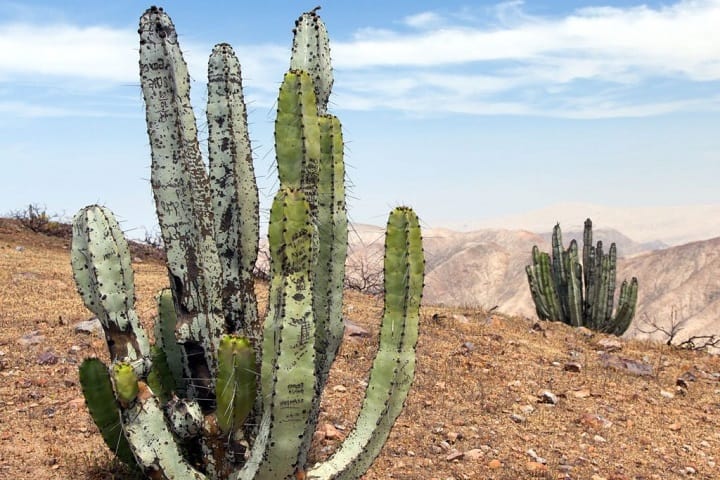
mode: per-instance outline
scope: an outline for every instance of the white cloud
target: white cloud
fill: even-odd
[[[422,12],[404,18],[403,23],[411,27],[419,29],[423,29],[428,28],[435,27],[443,23],[443,18],[438,14],[434,12]]]
[[[717,97],[707,98],[707,84],[720,83],[720,0],[685,0],[662,7],[591,7],[575,10],[563,16],[534,16],[526,12],[522,1],[512,0],[489,7],[443,14],[427,10],[399,19],[397,30],[368,27],[346,34],[348,40],[333,42],[332,49],[337,78],[335,104],[346,109],[390,108],[415,114],[452,113],[483,114],[530,114],[577,117],[651,115],[687,110],[720,109]],[[79,89],[105,88],[137,84],[137,40],[135,30],[99,26],[81,27],[65,23],[46,25],[26,22],[0,24],[0,85],[9,86],[18,81]],[[287,67],[287,46],[243,44],[235,47],[242,64],[248,102],[263,107],[273,104],[282,73]],[[184,40],[183,47],[191,76],[201,87],[205,82],[205,71],[210,45]],[[674,95],[663,98],[653,87],[662,82]],[[201,106],[203,93],[195,86],[192,100]],[[10,94],[0,94],[0,101],[14,98]]]
[[[481,23],[476,15],[460,14],[441,18],[431,11],[405,18],[405,23],[423,29],[412,33],[386,32],[376,38],[366,34],[333,45],[334,64],[345,76],[346,84],[336,83],[358,107],[371,105],[414,112],[426,104],[429,112],[462,112],[483,114],[497,112],[578,117],[635,116],[654,115],[686,110],[719,110],[718,97],[707,98],[702,83],[720,81],[720,0],[687,0],[656,8],[645,6],[623,8],[603,7],[583,8],[563,16],[547,17],[531,16],[523,11],[523,3],[518,1],[504,2],[489,10],[496,20]],[[658,83],[672,83],[679,98],[661,98],[651,90]]]
[[[135,80],[137,76],[137,52],[135,32],[101,27],[80,27],[64,25],[0,24],[0,77],[4,80],[20,76],[47,76],[80,77],[92,80],[116,82],[127,82]]]

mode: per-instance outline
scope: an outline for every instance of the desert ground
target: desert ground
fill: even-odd
[[[613,338],[557,323],[537,322],[535,318],[511,317],[470,307],[454,309],[423,305],[417,356],[417,374],[405,408],[379,458],[364,478],[368,480],[393,479],[516,479],[661,480],[677,478],[720,479],[720,357],[701,352],[680,350],[657,343]],[[32,232],[14,220],[1,219],[0,228],[0,479],[132,479],[104,444],[86,408],[79,385],[77,367],[88,355],[108,359],[102,332],[83,333],[75,328],[90,317],[75,290],[69,263],[69,238],[66,233],[53,236]],[[364,336],[347,334],[324,396],[319,432],[315,437],[312,459],[319,460],[329,455],[351,429],[363,395],[368,370],[375,349],[383,298],[350,291],[346,293],[345,318],[369,332]],[[167,282],[165,267],[148,249],[133,252],[138,311],[145,326],[151,325],[155,313],[154,296]],[[259,281],[257,291],[262,300],[267,288]]]

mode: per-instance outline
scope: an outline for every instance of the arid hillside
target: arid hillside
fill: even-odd
[[[675,340],[680,341],[695,335],[720,335],[720,237],[677,246],[660,248],[658,243],[637,243],[618,231],[595,229],[594,240],[602,240],[606,246],[615,241],[620,257],[618,264],[618,283],[635,275],[639,281],[638,316],[626,336],[648,336],[637,329],[647,330],[646,321],[669,330],[672,322],[684,324]],[[489,309],[496,306],[504,313],[535,318],[535,309],[528,289],[525,266],[530,263],[530,255],[533,245],[550,252],[550,234],[533,234],[523,230],[482,230],[470,232],[458,232],[442,229],[432,229],[425,232],[425,245],[427,264],[425,299],[429,304],[474,307]],[[377,227],[357,226],[351,238],[351,265],[356,275],[361,270],[365,276],[381,269],[383,230]],[[566,248],[572,238],[582,242],[582,231],[570,230],[562,234]],[[652,338],[663,340],[663,333],[657,330]]]
[[[699,352],[685,351],[646,341],[611,338],[560,324],[485,312],[479,308],[442,308],[427,300],[422,310],[417,374],[405,408],[381,454],[364,479],[369,480],[401,479],[456,480],[486,479],[659,480],[690,478],[710,480],[720,476],[720,357]],[[90,315],[76,294],[69,266],[69,239],[32,233],[11,220],[0,221],[0,478],[24,480],[131,479],[112,459],[86,409],[78,383],[77,367],[85,356],[108,357],[102,333],[80,328]],[[350,291],[346,293],[345,318],[366,331],[348,331],[324,396],[319,432],[315,436],[313,458],[320,459],[330,454],[352,427],[376,345],[382,298]],[[168,280],[160,260],[144,251],[134,250],[138,311],[144,325],[151,324],[155,310],[154,295]],[[493,247],[467,247],[497,249],[511,241],[531,244],[536,238],[510,240],[497,233]],[[460,290],[466,272],[457,271],[451,279]],[[259,282],[257,291],[263,300],[266,287]],[[429,250],[437,237],[427,236]]]

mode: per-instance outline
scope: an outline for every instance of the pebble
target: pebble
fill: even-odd
[[[32,345],[41,343],[45,340],[45,336],[40,334],[39,331],[33,331],[24,335],[17,340],[17,343],[24,346]]]
[[[661,396],[667,399],[673,399],[675,395],[671,392],[665,390],[661,390],[660,393]]]
[[[540,403],[555,405],[558,403],[558,397],[552,392],[548,390],[543,390],[538,395]]]
[[[488,467],[491,469],[498,469],[502,467],[502,466],[501,462],[497,459],[493,459],[488,463]]]
[[[542,463],[534,461],[527,463],[526,467],[529,472],[537,474],[538,473],[543,473],[548,471],[548,466]]]
[[[577,362],[568,362],[563,367],[564,371],[566,371],[570,372],[577,373],[581,372],[582,368],[581,364]]]
[[[464,457],[470,460],[477,460],[484,456],[484,452],[480,449],[472,449],[465,452],[464,453]]]
[[[527,455],[531,457],[534,461],[538,463],[543,464],[547,463],[547,460],[542,457],[538,456],[536,452],[531,448],[526,451]]]
[[[99,319],[94,317],[87,320],[76,323],[73,328],[74,328],[75,333],[93,334],[97,333],[98,334],[102,332],[102,325]]]
[[[38,357],[38,364],[43,365],[56,364],[59,359],[57,355],[50,351],[45,351],[40,353]]]

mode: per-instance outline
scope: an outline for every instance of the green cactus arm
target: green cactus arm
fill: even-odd
[[[312,79],[306,72],[293,70],[286,73],[279,91],[277,114],[275,125],[275,144],[277,165],[281,187],[301,190],[310,204],[311,212],[315,212],[320,152],[320,135],[315,93]]]
[[[209,181],[200,153],[194,116],[189,96],[189,74],[179,46],[174,25],[162,9],[151,7],[140,18],[140,69],[141,85],[146,106],[146,119],[152,156],[151,179],[159,222],[166,251],[172,290],[180,309],[176,331],[177,338],[183,349],[184,369],[190,378],[188,395],[205,398],[211,394],[220,337],[224,332],[224,322],[220,292],[222,272],[214,236],[213,217],[209,196]]]
[[[418,335],[419,311],[423,286],[424,259],[420,229],[417,217],[410,208],[400,207],[391,212],[386,232],[385,275],[385,311],[381,328],[379,349],[373,363],[365,398],[355,427],[334,455],[329,460],[309,469],[307,479],[357,479],[367,470],[380,451],[389,434],[391,428],[401,411],[413,379],[415,366],[415,347]]]
[[[565,320],[568,323],[573,326],[583,326],[583,300],[582,277],[582,268],[579,262],[577,242],[573,239],[564,257],[565,262],[565,266],[564,270],[567,276],[567,299],[568,315]]]
[[[158,314],[154,327],[155,339],[155,346],[163,352],[167,366],[173,379],[161,379],[166,388],[174,390],[178,395],[183,396],[186,392],[186,383],[183,368],[184,364],[183,359],[183,353],[176,340],[175,333],[177,322],[177,315],[174,301],[171,289],[165,288],[160,293],[157,298]],[[190,375],[189,371],[186,375]]]
[[[314,9],[313,11],[302,14],[295,23],[290,69],[307,71],[313,79],[319,115],[325,115],[334,79],[332,71],[328,32],[325,25]]]
[[[154,345],[151,347],[152,367],[147,377],[147,382],[152,391],[157,395],[163,405],[171,399],[173,393],[177,391],[175,380],[168,364],[166,352]]]
[[[568,281],[569,276],[566,270],[566,253],[564,249],[562,238],[562,231],[558,222],[553,229],[552,238],[552,253],[551,257],[552,261],[552,276],[561,306],[561,320],[569,324],[569,318]]]
[[[173,435],[165,421],[165,417],[156,397],[149,392],[146,386],[141,385],[137,401],[129,408],[123,411],[123,421],[127,438],[139,466],[150,478],[161,478],[171,480],[206,480],[206,476],[194,469],[184,458]]]
[[[213,49],[208,66],[208,94],[207,111],[210,190],[214,212],[214,228],[219,257],[222,264],[223,279],[222,294],[227,331],[247,336],[259,345],[261,335],[253,274],[258,254],[259,228],[259,197],[253,165],[250,141],[248,133],[246,108],[243,94],[240,64],[231,46],[227,44],[218,44]]]
[[[582,261],[584,269],[584,279],[585,285],[588,285],[589,280],[589,276],[591,271],[588,267],[590,263],[590,258],[593,247],[592,222],[590,218],[587,218],[584,223],[583,240]]]
[[[254,405],[257,380],[256,378],[255,355],[251,342],[248,338],[235,335],[226,335],[221,339],[218,360],[218,374],[216,384],[216,397],[217,401],[216,416],[218,425],[225,434],[237,431],[242,427],[244,422]]]
[[[87,358],[82,363],[79,369],[79,375],[80,383],[89,411],[105,442],[112,452],[116,454],[121,461],[127,465],[132,466],[137,465],[131,449],[124,434],[120,411],[116,402],[111,379],[107,366],[100,360],[96,358]]]
[[[606,304],[604,315],[604,317],[600,317],[605,324],[611,320],[613,311],[616,286],[617,258],[617,253],[616,244],[612,243],[608,253],[608,282],[606,298],[604,300]]]
[[[629,327],[632,322],[636,309],[638,289],[638,283],[637,278],[633,277],[629,285],[625,280],[621,285],[621,287],[617,310],[614,317],[608,324],[604,331],[618,336],[623,334]]]
[[[535,306],[538,318],[542,320],[550,320],[551,316],[548,304],[545,297],[542,293],[540,275],[540,269],[539,265],[526,265],[526,272],[531,296]]]
[[[610,283],[610,259],[609,255],[605,254],[601,250],[595,249],[602,257],[599,262],[599,267],[596,271],[595,282],[596,283],[595,298],[593,302],[592,314],[588,324],[589,328],[596,330],[601,328],[606,323],[605,319],[607,304],[608,291]]]
[[[541,290],[547,306],[550,320],[558,321],[562,319],[562,309],[559,296],[556,287],[556,283],[552,276],[552,271],[550,255],[545,252],[538,252],[539,277]]]
[[[112,359],[133,361],[147,357],[149,353],[149,343],[145,332],[140,325],[134,306],[134,282],[128,245],[114,216],[110,210],[97,205],[90,205],[80,210],[73,219],[73,235],[71,249],[71,263],[75,282],[85,304],[101,321]]]
[[[261,430],[250,454],[251,459],[263,459],[247,463],[236,478],[277,479],[287,478],[295,473],[313,396],[315,392],[315,326],[312,307],[313,287],[312,269],[317,259],[316,231],[311,221],[309,205],[301,191],[281,189],[276,196],[271,211],[271,221],[279,219],[280,225],[270,225],[269,237],[271,251],[278,253],[272,259],[271,271],[281,276],[271,280],[271,287],[280,290],[269,294],[278,301],[265,320],[266,330],[272,337],[263,339],[263,365],[261,379],[264,408],[261,423],[268,431]],[[280,250],[276,244],[280,244],[285,247]]]

